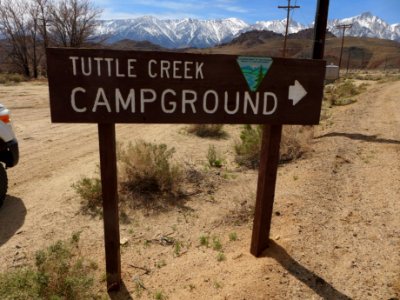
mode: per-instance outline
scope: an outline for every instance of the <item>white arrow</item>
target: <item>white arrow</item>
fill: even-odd
[[[289,86],[289,95],[288,99],[293,101],[293,106],[297,104],[300,100],[306,96],[307,92],[304,88],[299,82],[296,79],[294,85]]]

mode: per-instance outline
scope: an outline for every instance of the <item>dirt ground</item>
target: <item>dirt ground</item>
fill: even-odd
[[[130,223],[120,225],[121,238],[127,241],[121,248],[122,263],[123,291],[117,295],[110,295],[114,299],[152,299],[156,293],[175,299],[400,299],[400,107],[399,103],[400,81],[370,84],[366,92],[358,96],[358,101],[350,105],[329,108],[328,117],[315,130],[311,146],[312,150],[299,160],[279,167],[270,246],[259,259],[249,253],[252,222],[248,212],[255,201],[257,171],[239,169],[233,162],[233,141],[239,137],[240,126],[226,126],[228,138],[217,140],[200,138],[187,134],[184,125],[117,125],[117,140],[124,143],[141,139],[176,147],[176,161],[203,167],[206,163],[206,152],[211,143],[225,155],[227,167],[221,170],[211,170],[213,178],[218,178],[215,189],[194,195],[182,205],[161,213],[148,212],[144,208],[129,213]],[[84,176],[94,176],[99,163],[97,129],[96,125],[76,124],[51,124],[47,83],[37,82],[8,86],[0,86],[0,101],[11,110],[15,129],[20,145],[20,163],[9,171],[9,195],[0,211],[0,273],[31,262],[36,250],[44,248],[54,241],[71,237],[73,232],[81,231],[82,253],[99,263],[97,288],[104,294],[105,282],[100,280],[105,271],[102,219],[82,215],[80,200],[70,185]],[[201,235],[220,240],[223,249],[218,250],[200,245]],[[177,249],[161,238],[180,241],[181,249]]]

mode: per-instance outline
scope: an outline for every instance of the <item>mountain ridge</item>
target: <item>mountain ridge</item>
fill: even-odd
[[[96,29],[96,36],[106,37],[109,44],[126,39],[138,41],[148,41],[154,44],[167,48],[185,48],[189,47],[200,48],[205,48],[230,42],[244,33],[251,31],[259,31],[266,30],[281,34],[285,32],[286,20],[259,21],[254,24],[249,24],[240,19],[234,18],[207,20],[194,19],[190,18],[180,19],[160,19],[150,16],[145,16],[133,19],[113,20],[100,20]],[[341,36],[342,32],[336,26],[340,24],[353,24],[352,28],[348,29],[345,34],[347,36],[379,38],[400,41],[400,23],[393,24],[389,24],[382,19],[369,12],[357,16],[341,19],[337,19],[329,20],[327,28],[332,33],[337,36]],[[304,25],[294,20],[290,20],[289,33],[296,33],[305,29],[311,28],[314,24]]]

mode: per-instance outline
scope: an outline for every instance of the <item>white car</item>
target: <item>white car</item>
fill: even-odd
[[[13,131],[9,110],[0,103],[0,208],[3,203],[6,196],[8,185],[8,180],[6,170],[6,168],[10,168],[15,166],[18,162],[19,158],[19,153],[18,142]]]

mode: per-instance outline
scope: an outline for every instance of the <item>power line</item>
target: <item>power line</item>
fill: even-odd
[[[286,27],[284,40],[284,44],[282,54],[283,57],[287,56],[286,55],[286,48],[288,32],[289,27],[290,15],[290,10],[293,9],[299,8],[301,7],[296,5],[292,6],[289,4],[291,4],[291,0],[286,0],[288,1],[288,5],[286,6],[278,6],[278,8],[282,9],[286,9],[287,11]],[[297,0],[296,0],[296,4],[297,2]]]

